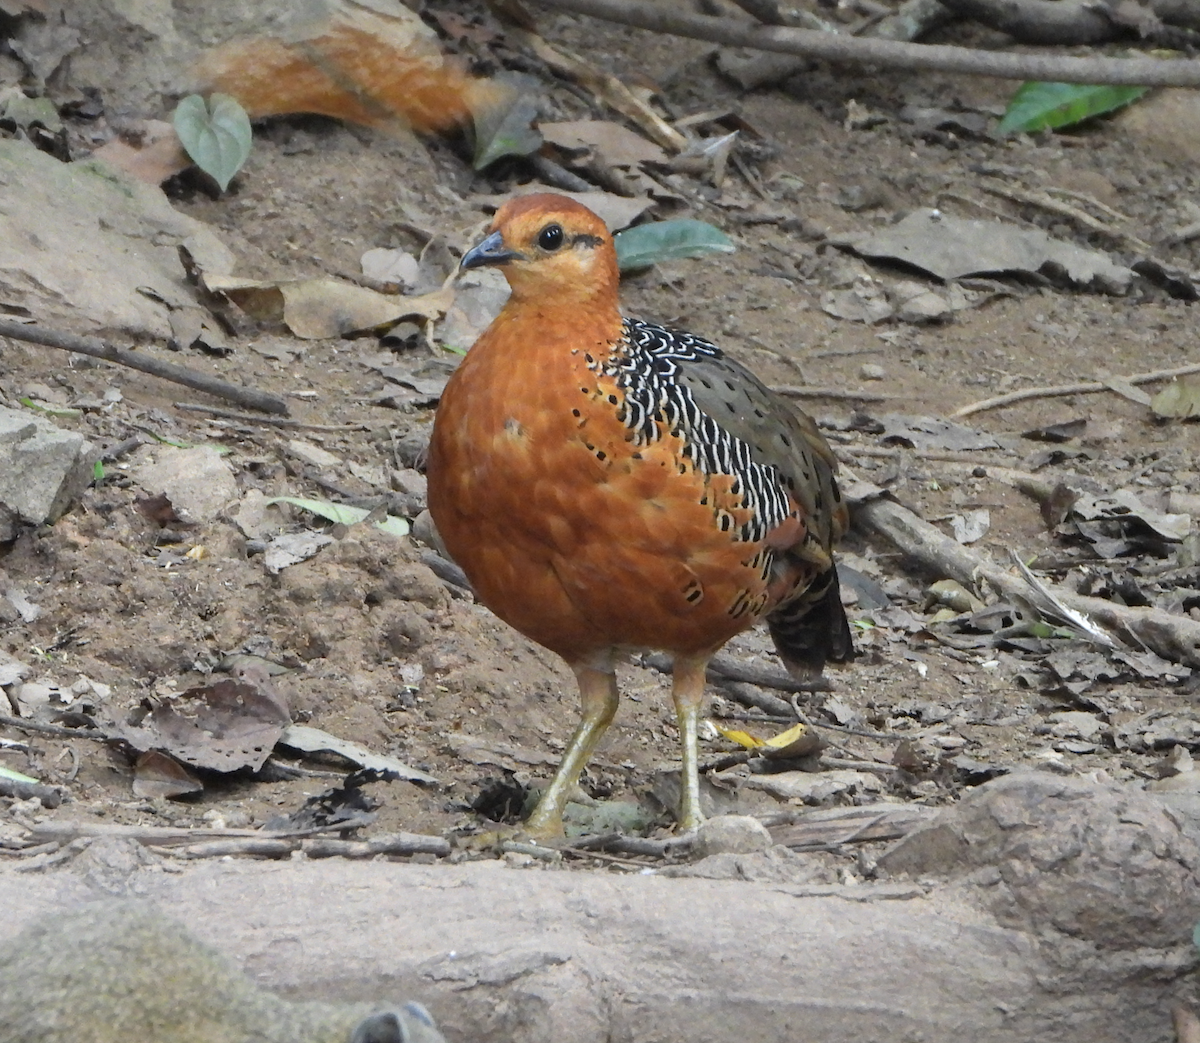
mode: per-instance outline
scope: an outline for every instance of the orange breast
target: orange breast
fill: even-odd
[[[733,539],[745,511],[725,476],[704,476],[683,452],[683,442],[668,433],[650,445],[634,448],[628,428],[618,419],[619,389],[588,365],[587,356],[598,357],[619,334],[619,320],[586,342],[566,329],[532,344],[519,338],[520,323],[489,331],[468,355],[445,389],[439,408],[429,458],[429,504],[442,538],[487,607],[523,633],[572,661],[612,646],[661,648],[678,653],[712,650],[762,616],[806,577],[767,573],[767,546]],[[803,525],[791,518],[783,543],[803,539]]]

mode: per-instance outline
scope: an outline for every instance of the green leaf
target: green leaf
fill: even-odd
[[[543,142],[542,134],[532,125],[538,114],[538,102],[529,85],[530,77],[509,77],[509,82],[496,81],[498,89],[482,102],[477,102],[472,109],[475,137],[473,168],[480,171],[501,157],[508,155],[526,156],[539,150]]]
[[[286,503],[308,511],[337,524],[348,526],[361,522],[372,512],[362,508],[325,501],[285,496],[267,500],[266,504]],[[411,528],[407,520],[389,515],[374,523],[375,527],[393,536],[407,536]]]
[[[1177,418],[1181,419],[1200,416],[1200,377],[1192,376],[1174,380],[1153,396],[1149,405],[1156,416],[1163,418]]]
[[[11,769],[0,766],[0,778],[5,778],[15,782],[30,783],[37,784],[39,780]]]
[[[103,463],[101,460],[96,460],[93,469],[93,477],[94,483],[98,485],[103,482],[105,475],[105,471]]]
[[[82,416],[82,410],[66,407],[56,407],[45,404],[28,397],[22,397],[18,401],[26,407],[51,416],[71,418]]]
[[[618,233],[614,237],[619,266],[622,271],[644,268],[659,262],[701,256],[714,252],[731,253],[737,248],[732,240],[719,229],[708,223],[691,219],[678,219],[639,225]]]
[[[1018,89],[1010,100],[1007,110],[997,129],[1000,134],[1071,126],[1091,117],[1113,111],[1131,103],[1147,92],[1148,88],[1133,86],[1095,86],[1060,83],[1026,82]]]
[[[214,178],[223,192],[249,157],[252,139],[250,121],[245,111],[235,99],[227,95],[215,93],[207,101],[199,95],[190,95],[180,102],[174,113],[173,122],[182,144],[190,157],[200,168]]]

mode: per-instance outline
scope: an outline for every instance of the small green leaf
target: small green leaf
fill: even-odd
[[[1175,418],[1182,419],[1200,416],[1200,377],[1192,376],[1174,380],[1153,396],[1149,404],[1155,415],[1162,418]]]
[[[82,410],[66,407],[55,407],[39,402],[28,397],[22,397],[18,401],[28,408],[52,416],[67,418],[78,417],[82,415]]]
[[[361,508],[319,500],[284,496],[267,500],[266,504],[287,503],[308,511],[337,524],[350,526],[362,521],[372,512]],[[389,515],[374,523],[375,527],[393,536],[407,536],[411,528],[407,520]]]
[[[474,170],[481,170],[501,157],[508,155],[526,156],[539,150],[543,142],[542,134],[531,125],[538,115],[537,100],[530,94],[513,89],[485,105],[477,105],[472,113],[475,131]]]
[[[1060,83],[1026,82],[1018,89],[1010,100],[1007,110],[997,129],[1000,134],[1070,126],[1094,116],[1113,111],[1129,104],[1147,92],[1147,87],[1128,86],[1084,85]]]
[[[40,780],[8,768],[0,766],[0,778],[5,778],[15,782],[36,784]]]
[[[103,463],[101,460],[96,460],[93,469],[93,475],[94,483],[98,485],[102,483],[105,476],[105,471]]]
[[[183,99],[175,110],[173,123],[185,150],[197,165],[216,180],[222,191],[226,190],[230,182],[249,156],[252,139],[251,125],[246,112],[234,98],[217,92],[206,101],[199,95],[191,95]]]
[[[624,230],[613,237],[621,271],[643,268],[659,262],[701,256],[714,252],[733,253],[736,247],[732,240],[713,225],[693,219],[678,219],[640,225]]]

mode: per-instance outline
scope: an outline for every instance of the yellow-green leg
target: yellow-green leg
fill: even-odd
[[[575,790],[581,772],[616,713],[618,702],[618,693],[615,674],[583,666],[574,666],[581,697],[581,720],[570,740],[557,772],[526,823],[526,831],[536,837],[547,838],[561,835],[563,831],[562,813]]]
[[[679,828],[682,833],[697,829],[705,819],[701,810],[698,767],[697,728],[704,697],[706,668],[710,655],[699,657],[675,656],[673,668],[673,698],[676,709],[682,756],[681,789],[681,804],[679,814]]]

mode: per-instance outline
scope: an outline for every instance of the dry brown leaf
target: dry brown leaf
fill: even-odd
[[[610,166],[635,166],[643,162],[666,163],[669,157],[662,148],[618,123],[602,120],[577,120],[551,123],[540,123],[539,128],[545,140],[563,149],[592,151],[603,164]]]
[[[578,192],[556,189],[556,193],[575,200],[594,212],[602,219],[610,231],[615,232],[628,227],[638,217],[654,205],[654,201],[645,197],[628,197],[602,191]],[[498,195],[481,195],[473,198],[479,202],[498,208],[512,196],[548,191],[545,186],[535,182],[515,188],[512,192]]]
[[[287,35],[266,35],[228,43],[203,56],[196,71],[207,87],[234,96],[253,118],[305,111],[378,128],[409,127],[420,132],[442,132],[470,124],[472,107],[495,90],[490,81],[471,77],[454,58],[444,55],[435,33],[403,4],[369,6],[342,0],[321,0],[320,16]]]
[[[656,142],[664,148],[674,152],[682,151],[687,145],[686,137],[668,124],[647,103],[613,75],[599,69],[581,57],[563,49],[553,47],[538,34],[513,28],[509,34],[526,46],[539,58],[556,71],[568,76],[576,81],[600,100],[638,125]]]
[[[193,776],[180,764],[172,758],[158,751],[149,751],[140,755],[135,764],[135,775],[132,787],[134,795],[144,799],[171,798],[201,792],[204,788],[202,782]]]
[[[251,684],[225,679],[191,689],[174,698],[158,702],[140,717],[117,723],[119,734],[138,752],[163,751],[188,765],[225,772],[248,768],[257,771],[267,759],[291,719],[276,693]]]
[[[435,320],[443,315],[453,301],[453,289],[445,288],[414,297],[387,295],[346,282],[325,278],[276,283],[222,276],[204,277],[207,291],[224,295],[260,322],[283,322],[296,336],[306,339],[334,338],[386,327],[411,316]]]
[[[146,183],[157,185],[192,165],[192,161],[184,149],[173,126],[165,121],[145,120],[136,128],[139,141],[133,142],[117,138],[109,142],[93,153],[93,157]]]

